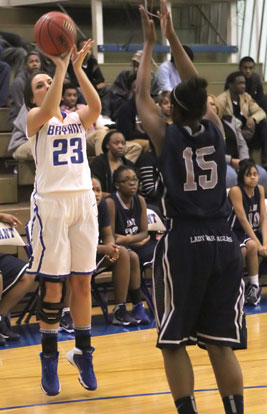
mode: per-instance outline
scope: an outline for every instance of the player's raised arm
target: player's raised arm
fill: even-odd
[[[174,30],[173,24],[171,19],[170,12],[167,8],[167,0],[160,0],[160,11],[157,13],[160,19],[162,35],[169,41],[176,68],[182,81],[185,81],[189,79],[194,76],[198,76],[198,72],[195,66],[185,51],[177,35]],[[212,121],[220,130],[224,137],[224,130],[220,120],[216,114],[211,109],[208,104],[207,108],[207,112],[204,117]]]
[[[173,25],[171,18],[170,13],[167,8],[167,0],[160,0],[160,11],[157,13],[160,19],[161,29],[162,35],[169,41],[173,57],[174,57],[175,65],[182,81],[188,80],[193,76],[197,76],[198,74],[196,68],[191,60],[185,51],[181,43],[174,30]]]
[[[85,44],[82,49],[78,53],[76,46],[73,47],[72,62],[74,71],[80,86],[87,105],[79,110],[78,111],[81,121],[85,129],[89,128],[96,120],[100,114],[101,110],[101,102],[99,96],[97,92],[93,86],[82,68],[82,63],[89,50],[92,48],[94,42],[90,38]]]
[[[30,110],[27,117],[27,124],[28,136],[32,136],[50,119],[54,116],[60,114],[59,106],[62,98],[62,89],[63,83],[69,62],[71,51],[69,54],[62,58],[58,56],[47,55],[53,62],[56,66],[55,74],[53,79],[47,74],[38,74],[33,77],[29,86],[32,91],[32,103],[36,106]],[[27,88],[27,83],[25,88]]]
[[[136,102],[138,114],[143,126],[153,143],[158,155],[161,151],[161,148],[164,140],[165,132],[165,121],[161,118],[157,107],[150,95],[151,67],[152,50],[156,40],[155,26],[153,20],[148,18],[148,16],[143,6],[140,6],[139,9],[141,14],[144,45],[142,57],[137,73],[137,79]]]

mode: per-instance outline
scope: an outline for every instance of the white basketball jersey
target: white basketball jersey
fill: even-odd
[[[86,152],[86,133],[81,123],[79,116],[76,112],[67,114],[63,113],[64,117],[63,122],[55,117],[51,118],[38,132],[35,136],[30,137],[31,149],[36,166],[35,189],[38,193],[44,193],[88,190],[92,188],[91,175]]]

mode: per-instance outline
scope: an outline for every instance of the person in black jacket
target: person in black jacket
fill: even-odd
[[[250,94],[255,101],[266,111],[267,109],[266,100],[266,96],[264,96],[264,91],[262,81],[258,73],[255,72],[255,62],[253,58],[249,56],[245,56],[240,60],[239,64],[239,68],[245,77],[246,85],[246,92]]]
[[[113,183],[113,173],[119,166],[124,165],[134,168],[134,164],[130,161],[124,156],[125,152],[125,148],[126,142],[123,134],[115,130],[111,130],[105,137],[102,143],[102,149],[103,153],[96,157],[94,159],[90,166],[92,174],[98,178],[101,184],[103,194],[103,198],[109,195],[114,190]]]
[[[140,121],[139,120],[136,105],[135,94],[136,96],[136,73],[129,75],[128,82],[128,87],[130,94],[130,98],[125,101],[121,106],[118,113],[117,125],[117,129],[124,134],[126,141],[133,141],[141,145],[144,151],[147,151],[149,148],[149,137],[147,133],[143,129]]]

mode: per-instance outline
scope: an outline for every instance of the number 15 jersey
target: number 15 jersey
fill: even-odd
[[[86,132],[81,123],[79,116],[75,111],[69,114],[63,113],[63,123],[56,117],[51,118],[46,124],[44,124],[35,136],[30,137],[31,148],[36,167],[35,186],[35,190],[39,193],[45,193],[88,190],[92,188],[90,170],[87,158],[86,147]]]
[[[226,173],[225,150],[225,146],[223,138],[217,127],[211,122],[207,120],[202,120],[200,132],[192,135],[189,127],[181,127],[174,125],[166,125],[166,135],[161,154],[158,158],[159,180],[158,188],[161,201],[162,210],[164,215],[169,218],[182,217],[211,218],[218,218],[227,217],[229,210],[226,195],[226,186],[225,179]]]

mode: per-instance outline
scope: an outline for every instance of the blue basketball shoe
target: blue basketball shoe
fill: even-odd
[[[55,355],[51,356],[47,356],[42,353],[40,353],[40,357],[41,361],[42,369],[41,388],[46,394],[51,396],[56,395],[60,392],[61,388],[58,377],[57,373],[58,359],[59,354],[58,351]]]
[[[89,349],[83,351],[75,347],[65,355],[69,362],[78,369],[79,373],[78,379],[81,384],[85,389],[90,390],[96,390],[97,386],[97,382],[93,367],[93,363],[92,363],[94,348],[92,347]]]
[[[139,323],[137,324],[146,325],[150,323],[150,320],[146,313],[144,306],[142,302],[139,302],[133,306],[132,315],[137,321]]]

